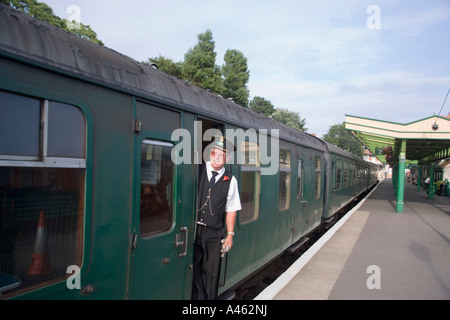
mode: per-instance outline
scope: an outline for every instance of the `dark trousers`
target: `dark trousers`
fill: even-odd
[[[221,250],[222,246],[221,241],[224,235],[224,230],[215,230],[198,225],[194,248],[193,267],[193,276],[192,299],[195,300],[212,300],[216,298],[217,294],[220,270],[221,258]]]

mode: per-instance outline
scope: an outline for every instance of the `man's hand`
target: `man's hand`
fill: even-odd
[[[227,251],[231,250],[231,249],[233,245],[233,235],[231,235],[229,234],[224,240],[224,242],[222,246],[222,248],[227,248],[228,246],[228,250]]]
[[[227,238],[226,238],[221,241],[222,245],[222,251],[221,249],[222,255],[223,258],[226,252],[227,253],[232,248],[233,244],[233,235],[228,235]]]
[[[221,253],[222,251],[222,257],[232,248],[233,244],[233,234],[231,234],[227,233],[227,237],[221,241],[222,243],[222,248]],[[229,232],[233,232],[237,213],[235,211],[231,212],[227,212],[226,215],[226,221],[227,231]]]

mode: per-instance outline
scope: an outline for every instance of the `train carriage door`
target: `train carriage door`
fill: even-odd
[[[302,153],[303,157],[298,160],[297,175],[297,194],[296,198],[297,206],[300,210],[301,214],[301,229],[304,234],[312,227],[312,215],[314,204],[314,162],[313,157],[309,154],[308,150],[304,150],[307,152]]]
[[[307,202],[304,198],[304,164],[303,159],[298,159],[297,176],[297,183],[296,181],[297,188],[297,192],[296,196],[297,206],[298,207],[300,212],[301,212],[304,204],[305,206]]]
[[[191,234],[188,228],[192,213],[191,199],[183,199],[184,191],[183,183],[191,183],[183,180],[183,165],[176,165],[170,157],[175,144],[170,139],[173,131],[181,127],[181,114],[136,101],[135,118],[134,153],[133,210],[133,219],[131,239],[131,261],[129,299],[189,299],[191,289],[191,271],[189,267],[192,257],[188,250]]]
[[[211,149],[210,146],[214,136],[225,136],[225,124],[209,119],[198,117],[196,123],[195,133],[196,140],[194,148],[195,150],[199,149],[199,154],[196,155],[196,164],[203,164],[210,160],[210,153]],[[228,256],[226,258],[221,260],[218,290],[218,295],[222,293],[221,289],[226,283],[227,266]],[[227,163],[224,166],[233,174],[233,166]],[[200,166],[196,165],[197,173],[197,179],[200,179]],[[194,217],[197,222],[199,212],[195,211]],[[197,186],[196,184],[195,192],[197,201],[199,201],[199,197],[197,195]],[[195,241],[195,234],[193,237],[192,246]],[[197,202],[196,208],[201,207]]]

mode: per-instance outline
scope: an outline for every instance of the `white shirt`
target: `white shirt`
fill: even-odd
[[[238,211],[242,209],[238,188],[236,177],[232,176],[228,192],[226,205],[225,208],[225,212],[231,212]],[[219,181],[225,171],[224,166],[221,170],[217,171],[213,169],[209,161],[206,163],[207,177],[209,182],[212,176],[212,171],[218,172],[218,174],[215,178],[215,182]]]

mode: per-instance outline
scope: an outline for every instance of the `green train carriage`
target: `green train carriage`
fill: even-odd
[[[201,138],[211,128],[222,132],[255,129],[258,138],[248,137],[237,145],[245,154],[245,163],[238,164],[237,154],[228,168],[237,177],[243,208],[238,215],[234,247],[222,271],[220,294],[232,288],[319,227],[327,199],[328,148],[323,141],[279,124],[227,100],[184,82],[108,49],[91,43],[0,4],[0,132],[2,138],[0,142],[0,287],[3,299],[190,299],[193,243],[198,162],[205,143]],[[263,174],[268,165],[260,150],[266,138],[272,148],[270,136],[275,128],[279,133],[279,169],[273,174]],[[175,165],[172,155],[180,141],[172,137],[179,128],[190,134],[189,143],[195,151],[190,160]],[[267,129],[270,137],[264,137],[259,129]]]
[[[371,188],[378,181],[377,172],[377,165],[367,162],[360,158],[327,142],[323,142],[327,145],[328,150],[326,158],[327,164],[327,172],[326,176],[329,177],[325,191],[326,192],[323,215],[324,224],[335,222],[339,215],[345,213],[346,207],[363,193]]]

